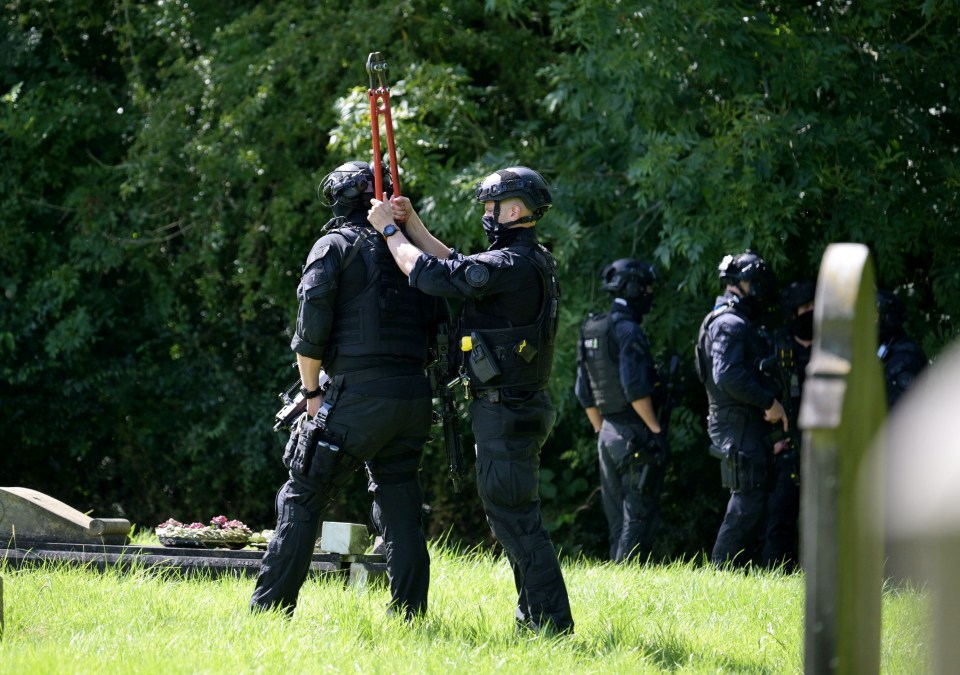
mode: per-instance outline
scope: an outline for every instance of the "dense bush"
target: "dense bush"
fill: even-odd
[[[829,241],[863,241],[875,253],[880,283],[907,298],[911,328],[932,355],[955,336],[960,303],[957,136],[958,72],[952,67],[960,9],[938,1],[911,8],[886,0],[863,6],[829,2],[758,3],[752,10],[691,0],[646,7],[606,0],[399,2],[135,2],[17,0],[5,5],[0,116],[0,392],[5,451],[0,458],[0,484],[28,486],[100,515],[124,515],[143,525],[224,513],[258,527],[272,524],[273,494],[284,478],[279,455],[284,440],[270,430],[279,392],[291,383],[289,341],[300,265],[327,216],[314,195],[321,176],[346,159],[368,156],[367,54],[382,49],[389,62],[403,187],[440,238],[470,252],[484,245],[471,186],[492,169],[518,162],[539,168],[551,182],[555,205],[539,229],[560,262],[564,302],[552,393],[561,413],[557,428],[544,450],[541,491],[555,537],[565,551],[602,555],[604,522],[592,494],[598,482],[593,438],[572,394],[576,332],[587,311],[606,308],[596,274],[611,257],[634,256],[653,259],[664,277],[647,328],[660,357],[683,356],[659,555],[691,557],[711,544],[725,499],[705,449],[703,392],[689,360],[699,321],[717,290],[715,268],[723,254],[752,246],[768,258],[783,281],[814,275]],[[491,541],[472,485],[454,496],[447,481],[442,449],[433,445],[424,464],[431,532],[475,544]],[[368,505],[362,474],[330,515],[364,521]]]

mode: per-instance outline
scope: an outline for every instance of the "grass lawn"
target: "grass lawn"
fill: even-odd
[[[573,637],[548,638],[515,633],[513,617],[515,594],[506,559],[483,552],[456,552],[432,546],[430,609],[425,617],[411,626],[384,613],[389,594],[383,584],[348,589],[335,576],[312,578],[304,585],[295,617],[286,620],[278,614],[251,615],[247,607],[254,579],[182,578],[176,574],[137,570],[127,573],[58,566],[15,570],[0,562],[6,625],[0,645],[0,673],[450,673],[655,673],[669,671],[704,673],[801,673],[803,640],[803,575],[772,572],[728,572],[694,563],[620,566],[584,560],[563,563],[577,627]],[[889,587],[883,593],[882,671],[886,673],[914,673],[929,670],[925,596],[915,590]]]

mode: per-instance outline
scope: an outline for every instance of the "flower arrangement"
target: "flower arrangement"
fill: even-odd
[[[171,518],[156,527],[156,533],[163,544],[165,540],[182,540],[213,544],[220,542],[233,544],[246,543],[252,534],[252,530],[239,520],[229,520],[222,514],[211,519],[208,526],[198,522],[185,524]]]

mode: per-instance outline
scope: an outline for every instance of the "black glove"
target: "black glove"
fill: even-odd
[[[664,432],[656,433],[649,433],[649,445],[650,451],[654,458],[653,464],[662,465],[666,464],[670,457],[671,451],[669,440]]]

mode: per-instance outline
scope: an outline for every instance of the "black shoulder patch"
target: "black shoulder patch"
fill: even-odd
[[[476,288],[480,288],[488,283],[490,275],[489,271],[484,265],[474,263],[467,266],[464,273],[467,283]]]

